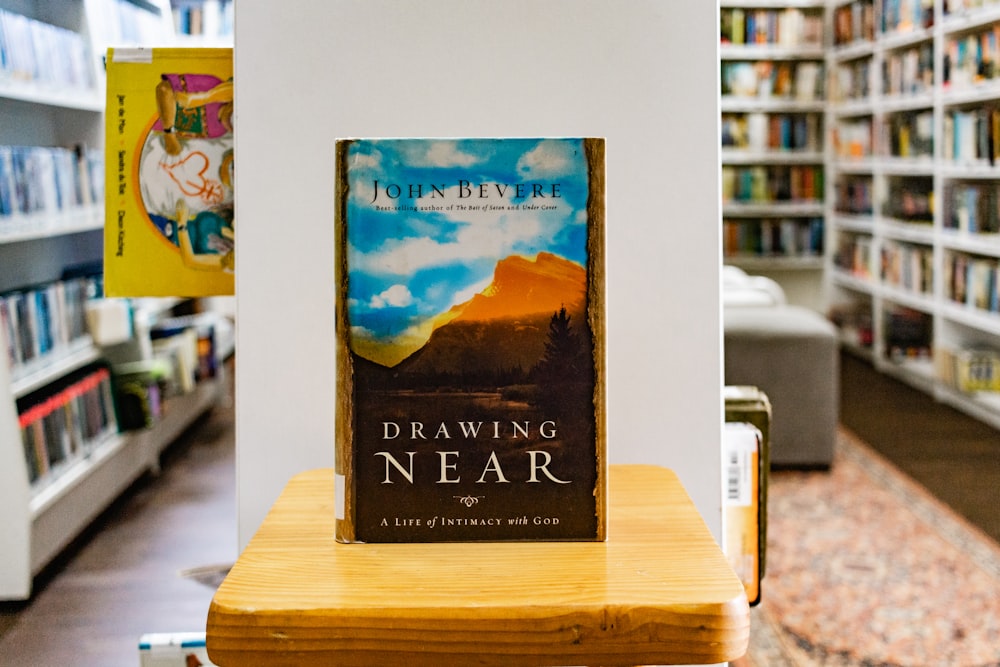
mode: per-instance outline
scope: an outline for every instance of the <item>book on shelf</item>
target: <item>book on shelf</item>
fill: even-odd
[[[233,184],[233,61],[231,48],[156,48],[152,49],[109,49],[107,59],[105,277],[105,292],[110,296],[189,296],[230,295],[234,293],[235,235]]]
[[[954,348],[947,346],[937,346],[934,352],[938,377],[945,385],[964,393],[991,392],[1000,392],[1000,351],[984,347]]]
[[[791,48],[802,46],[821,46],[823,37],[823,21],[822,10],[806,11],[796,8],[776,8],[764,9],[742,8],[721,8],[720,13],[720,40],[723,44],[746,45],[769,45]]]
[[[101,202],[103,198],[103,153],[80,145],[73,148],[36,146],[0,146],[0,236],[6,232],[30,230],[30,226],[43,227],[58,215],[80,210]]]
[[[604,140],[587,138],[484,138],[476,139],[353,139],[337,141],[336,265],[337,269],[336,538],[343,542],[415,542],[531,540],[604,540],[606,519],[604,221]]]
[[[95,291],[94,277],[79,277],[26,287],[0,295],[0,326],[6,345],[6,359],[15,379],[30,372],[37,365],[66,352],[77,342],[87,338],[86,306]]]
[[[19,399],[17,403],[19,424],[29,481],[37,486],[55,478],[61,469],[75,461],[89,456],[97,445],[118,430],[109,369],[103,366],[91,365],[74,372],[44,388]]]
[[[902,306],[890,306],[883,314],[885,351],[888,358],[898,361],[930,358],[934,338],[933,329],[933,319],[930,314]]]
[[[834,45],[839,46],[846,46],[856,42],[873,41],[875,37],[875,17],[874,4],[872,0],[854,0],[854,1],[835,7],[833,11]]]
[[[93,91],[96,87],[90,66],[90,54],[84,36],[73,31],[40,21],[0,8],[0,80],[9,79],[19,83],[36,85],[39,89],[57,91]]]
[[[723,95],[749,99],[793,101],[798,102],[818,102],[823,100],[824,90],[823,64],[819,61],[780,61],[759,60],[755,61],[723,61],[721,65],[721,82]]]
[[[950,206],[944,221],[944,228],[975,234],[1000,232],[1000,212],[998,208],[1000,200],[997,183],[993,182],[979,183],[955,182],[949,185],[950,193]]]
[[[1000,260],[994,257],[967,254],[962,252],[947,251],[944,258],[944,295],[952,301],[985,312],[1000,313]]]

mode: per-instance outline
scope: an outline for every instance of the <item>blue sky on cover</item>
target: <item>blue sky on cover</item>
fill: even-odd
[[[348,310],[353,336],[388,342],[414,332],[420,324],[488,287],[497,261],[515,253],[533,259],[540,251],[550,252],[586,266],[586,221],[587,177],[582,141],[575,139],[388,139],[354,141],[348,151],[349,193],[347,207]],[[421,184],[423,197],[410,198],[410,185]],[[532,184],[539,184],[546,197],[531,197]],[[524,184],[524,196],[516,197],[515,184]],[[552,198],[552,183],[557,183],[560,197]],[[467,189],[459,189],[460,180],[471,184]],[[479,184],[487,185],[481,198]],[[502,209],[485,210],[488,205]]]

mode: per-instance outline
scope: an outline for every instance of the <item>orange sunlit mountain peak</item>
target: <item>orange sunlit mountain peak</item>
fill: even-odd
[[[552,254],[543,252],[534,259],[511,255],[497,263],[491,284],[481,293],[456,308],[458,312],[456,319],[464,321],[482,321],[538,313],[552,313],[564,306],[571,309],[583,301],[586,291],[586,271],[580,265]]]

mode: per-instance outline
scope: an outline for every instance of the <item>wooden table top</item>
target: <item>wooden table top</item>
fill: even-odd
[[[503,542],[387,544],[341,544],[334,540],[334,481],[332,469],[313,470],[293,477],[213,598],[206,625],[209,657],[221,667],[287,665],[578,665],[707,664],[725,662],[744,655],[749,639],[749,609],[745,592],[675,474],[666,468],[638,465],[610,466],[607,542]]]

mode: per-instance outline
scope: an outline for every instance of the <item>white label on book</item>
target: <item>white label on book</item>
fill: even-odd
[[[725,431],[724,472],[725,494],[725,501],[727,506],[750,506],[752,502],[752,471],[753,453],[758,449],[758,430],[751,425],[743,423],[727,423]]]
[[[145,47],[136,47],[132,48],[114,48],[112,55],[112,62],[118,62],[143,63],[152,63],[153,59],[153,49]]]
[[[344,520],[345,515],[346,481],[345,475],[339,474],[335,474],[335,518],[338,520]]]

